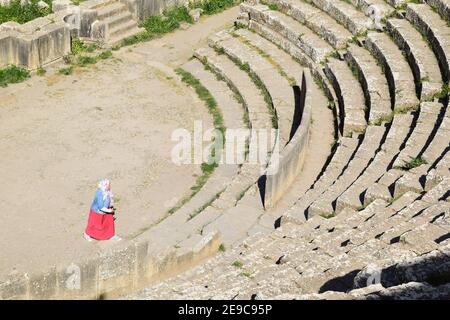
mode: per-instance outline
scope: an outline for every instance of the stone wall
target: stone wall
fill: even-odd
[[[128,7],[134,18],[141,21],[145,19],[150,16],[160,14],[164,11],[162,10],[173,7],[177,5],[183,5],[189,3],[189,0],[119,0],[123,3],[127,4]]]
[[[39,18],[22,25],[14,22],[8,22],[0,25],[0,67],[12,64],[25,67],[31,69],[35,69],[41,66],[52,62],[62,57],[70,52],[71,43],[70,39],[70,27],[64,20],[64,15],[58,14],[53,14],[48,16]]]
[[[264,204],[265,208],[273,207],[288,189],[302,169],[308,141],[312,106],[311,93],[307,91],[311,85],[312,78],[308,70],[303,72],[299,101],[299,106],[297,106],[302,113],[302,118],[300,124],[292,138],[282,151],[278,160],[272,156],[267,172],[272,172],[272,174],[265,174],[260,181],[262,181],[264,192]]]
[[[125,242],[105,252],[99,252],[91,257],[57,266],[51,267],[47,270],[30,274],[14,275],[0,281],[0,300],[23,299],[103,299],[114,298],[143,288],[154,282],[176,274],[188,269],[199,263],[217,251],[221,242],[219,232],[211,232],[203,236],[197,235],[183,241],[176,247],[169,246],[155,250],[150,242],[145,240],[145,236],[138,240]]]

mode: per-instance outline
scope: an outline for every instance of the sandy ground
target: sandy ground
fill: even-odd
[[[153,41],[114,52],[114,58],[76,72],[70,76],[51,74],[41,77],[36,76],[24,83],[0,89],[0,178],[0,209],[2,221],[0,228],[0,275],[33,270],[95,251],[101,243],[89,243],[81,239],[98,179],[110,177],[118,208],[117,234],[129,239],[137,230],[150,225],[162,217],[168,209],[189,192],[200,169],[195,166],[177,166],[170,160],[170,152],[175,143],[170,140],[173,130],[181,127],[192,130],[194,120],[203,120],[205,124],[212,125],[207,109],[191,90],[178,81],[172,70],[189,59],[195,49],[205,44],[208,35],[231,24],[237,15],[238,7],[221,14],[203,19],[200,23]]]

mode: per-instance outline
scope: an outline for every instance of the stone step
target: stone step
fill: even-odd
[[[409,191],[405,193],[398,198],[395,198],[390,201],[389,209],[390,208],[398,212],[399,211],[403,210],[413,203],[413,202],[417,200],[421,200],[422,195],[418,193]]]
[[[118,26],[128,22],[131,21],[132,21],[132,16],[130,12],[126,11],[120,13],[109,17],[104,20],[107,25],[109,29],[109,30],[113,29]]]
[[[227,210],[228,211],[215,220],[208,224],[203,228],[203,232],[209,232],[213,230],[219,230],[224,244],[230,246],[243,240],[248,236],[247,231],[256,223],[258,218],[263,214],[263,210],[256,208],[238,204],[238,205]]]
[[[435,95],[441,91],[443,84],[438,62],[431,49],[422,36],[406,19],[389,19],[386,24],[389,31],[396,44],[400,47],[405,54],[411,67],[411,69],[415,78],[417,90],[422,101],[425,100],[432,100]]]
[[[421,200],[429,203],[432,204],[440,200],[447,200],[448,198],[448,192],[450,189],[450,177],[446,175],[439,184],[434,187],[427,192],[421,199]]]
[[[120,32],[120,30],[116,35],[109,38],[107,42],[109,46],[114,46],[120,44],[123,40],[134,36],[144,31],[144,29],[136,26],[135,26],[131,28],[126,28],[128,29],[124,32]]]
[[[333,52],[333,48],[326,41],[322,39],[311,30],[292,18],[280,12],[271,10],[267,6],[259,5],[251,6],[244,3],[241,6],[241,11],[249,13],[250,19],[255,21],[277,32],[289,40],[306,54],[310,59],[316,63],[322,61],[325,57]]]
[[[89,7],[93,9],[97,9],[111,5],[112,5],[118,2],[117,0],[94,0],[89,2]],[[82,6],[87,5],[82,3],[80,5]]]
[[[432,286],[426,282],[409,282],[404,284],[384,289],[379,292],[370,294],[365,297],[368,299],[377,299],[379,296],[381,299],[398,300],[409,300],[413,299],[418,300],[447,300],[450,298],[449,296],[450,284],[444,284],[436,286]]]
[[[374,211],[374,215],[368,220],[359,225],[357,229],[354,230],[354,234],[350,239],[350,243],[358,246],[371,239],[380,238],[388,230],[393,228],[397,230],[405,220],[405,217],[396,213],[400,207],[403,208],[410,206],[419,196],[419,194],[413,193],[407,193],[401,197],[392,204]],[[371,204],[375,203],[381,200],[376,200]],[[398,207],[394,209],[394,203]]]
[[[277,117],[280,141],[280,146],[284,147],[290,139],[291,130],[293,125],[295,110],[295,98],[293,88],[287,77],[283,76],[281,67],[273,64],[259,52],[248,46],[237,38],[226,32],[222,32],[210,38],[209,42],[211,46],[222,51],[233,60],[238,61],[242,64],[247,64],[253,74],[257,76],[269,94]]]
[[[425,0],[426,3],[438,11],[441,16],[442,17],[448,21],[450,21],[450,4],[449,0]]]
[[[435,241],[450,231],[450,228],[443,228],[429,223],[425,224],[417,227],[410,231],[406,232],[400,236],[400,241],[407,247],[408,247],[419,255],[423,255],[439,248],[438,244]]]
[[[201,231],[205,225],[218,217],[221,213],[220,211],[210,207],[224,192],[232,183],[234,176],[238,174],[239,170],[237,162],[228,162],[219,165],[208,180],[203,188],[187,203],[177,211],[177,216],[184,215],[183,219],[187,222],[186,229]],[[225,128],[244,129],[245,127],[243,120],[244,111],[242,106],[236,101],[232,92],[224,82],[218,80],[212,73],[205,70],[202,63],[195,59],[188,62],[181,67],[189,72],[200,81],[202,85],[206,87],[216,101],[223,115]],[[243,149],[239,159],[245,159],[244,150]],[[234,159],[238,159],[234,151],[230,156]],[[222,157],[229,157],[226,149]],[[209,205],[205,209],[205,203]]]
[[[306,221],[307,215],[307,209],[315,199],[321,195],[327,188],[333,184],[338,177],[344,170],[347,164],[353,156],[359,145],[359,139],[342,137],[339,141],[331,160],[323,173],[310,189],[301,197],[297,201],[282,217],[282,223],[284,224],[289,222],[294,223],[302,223]],[[310,219],[319,218],[318,216],[315,216]]]
[[[246,72],[242,70],[224,55],[217,54],[212,48],[202,48],[195,51],[194,55],[222,79],[232,88],[234,92],[239,94],[248,113],[248,116],[252,129],[272,130],[272,117],[267,107],[266,103],[259,90],[250,78]],[[234,206],[248,188],[257,181],[262,172],[268,158],[261,159],[258,156],[257,163],[244,163],[241,167],[239,173],[230,183],[226,189],[212,205],[215,209],[222,210],[229,209]],[[258,146],[252,144],[249,153],[251,154],[258,151]],[[268,145],[267,150],[272,150],[273,145]],[[267,143],[270,144],[275,141],[272,140]]]
[[[389,168],[389,166],[393,158],[397,155],[406,139],[413,123],[413,116],[409,114],[396,114],[390,127],[388,134],[384,143],[381,147],[381,151],[379,151],[366,169],[350,187],[337,198],[336,203],[336,213],[340,212],[343,208],[350,207],[356,209],[362,207],[362,194],[367,188],[378,180]]]
[[[310,4],[302,0],[270,0],[268,3],[277,5],[280,11],[287,15],[288,15],[306,26],[324,39],[336,49],[344,49],[347,41],[351,39],[352,35],[345,27],[338,23],[326,13]]]
[[[253,185],[257,182],[258,179],[261,174],[261,165],[256,163],[256,164],[250,163],[247,161],[241,166],[237,175],[233,177],[233,178],[225,190],[225,191],[220,194],[220,197],[211,204],[212,207],[222,212],[226,210],[235,206],[239,202],[249,189]],[[259,198],[259,201],[253,203],[254,207],[262,208],[262,204]]]
[[[364,138],[354,157],[349,162],[343,174],[339,176],[332,186],[328,187],[326,191],[308,208],[308,216],[318,215],[331,216],[335,210],[334,206],[334,202],[358,177],[365,169],[369,165],[369,161],[376,155],[386,131],[386,128],[378,126],[369,126],[366,131]],[[359,209],[359,207],[352,207],[355,209]]]
[[[405,58],[400,50],[390,38],[386,34],[373,32],[369,32],[366,41],[366,45],[369,50],[383,67],[390,87],[391,97],[394,96],[395,102],[394,110],[408,110],[417,106],[419,101],[416,96],[414,78],[411,70]]]
[[[249,77],[245,71],[243,71],[224,55],[219,55],[211,48],[202,48],[195,51],[194,55],[201,61],[208,66],[217,74],[227,82],[234,90],[240,94],[243,100],[249,114],[249,119],[253,129],[270,129],[272,126],[272,121],[266,103],[261,95],[259,90]]]
[[[291,55],[281,49],[273,43],[255,33],[247,29],[237,29],[234,33],[243,39],[243,41],[251,45],[251,46],[259,48],[279,65],[287,75],[289,77],[293,79],[298,86],[301,82],[301,76],[303,72],[304,67],[294,60]]]
[[[424,190],[424,187],[420,180],[425,175],[426,175],[430,167],[427,165],[423,165],[404,173],[395,183],[393,186],[393,197],[397,197],[409,191],[420,193]]]
[[[417,224],[423,223],[428,219],[423,216],[422,217],[421,212],[428,210],[432,207],[427,203],[417,199],[396,214],[400,219],[398,223],[386,229],[376,237],[385,243],[390,244],[399,243],[400,237],[404,233],[412,230]]]
[[[353,6],[345,1],[325,0],[306,0],[312,3],[319,8],[327,13],[337,21],[341,24],[345,26],[351,33],[355,35],[364,33],[368,29],[372,27],[372,21],[362,13]]]
[[[127,20],[125,22],[115,26],[113,28],[109,29],[109,37],[115,39],[121,37],[122,37],[130,32],[130,30],[134,30],[139,29],[136,21],[132,20]]]
[[[422,212],[423,216],[430,219],[433,223],[439,226],[446,228],[448,228],[450,221],[450,202],[448,201],[439,201],[438,203],[428,208]]]
[[[206,70],[204,65],[198,59],[193,59],[182,66],[183,69],[190,73],[199,80],[202,85],[209,91],[216,101],[223,116],[225,127],[233,129],[246,128],[246,125],[243,120],[245,112],[242,105],[236,100],[233,93],[224,81],[218,80],[216,76],[210,72]]]
[[[329,58],[325,66],[325,72],[329,80],[333,85],[338,101],[339,108],[338,112],[341,135],[349,137],[354,132],[360,133],[364,131],[367,125],[365,118],[366,109],[363,91],[359,83],[350,70],[345,62],[333,58]]]
[[[449,175],[450,161],[450,146],[445,152],[436,165],[436,167],[430,170],[427,174],[425,184],[425,190],[429,190],[438,184],[446,177]]]
[[[305,66],[309,68],[313,77],[316,82],[320,83],[321,89],[325,94],[329,100],[334,101],[338,100],[335,96],[334,91],[320,65],[315,63],[305,52],[279,33],[264,25],[259,23],[254,20],[250,20],[249,25],[249,29],[277,46],[289,54],[294,59],[303,66]]]
[[[424,102],[420,104],[420,113],[413,132],[406,143],[406,145],[395,160],[393,164],[394,167],[402,167],[410,161],[417,158],[421,154],[422,150],[428,146],[433,138],[434,132],[439,124],[438,119],[442,109],[445,108],[440,103],[434,102]]]
[[[404,173],[404,171],[397,169],[391,169],[385,173],[376,183],[372,185],[365,191],[364,196],[364,206],[366,206],[372,202],[377,199],[381,199],[387,201],[389,201],[393,196],[391,191],[391,187]]]
[[[418,4],[408,3],[406,9],[406,17],[427,39],[430,43],[436,56],[439,61],[444,81],[448,81],[450,76],[449,66],[450,56],[450,28],[445,20],[441,19],[440,14],[435,13],[431,7],[425,4]]]
[[[409,1],[407,0],[386,0],[386,2],[388,2],[391,6],[396,7],[400,7]]]
[[[450,108],[447,107],[439,127],[436,133],[434,138],[421,156],[428,163],[434,163],[437,159],[442,153],[442,151],[448,149],[450,146],[450,142],[448,138],[450,135]]]
[[[380,23],[382,19],[393,14],[395,10],[393,7],[387,4],[385,0],[349,0],[353,5],[361,10],[365,15],[369,17],[376,22]]]
[[[97,11],[99,20],[104,20],[106,19],[125,12],[128,12],[126,5],[118,1],[115,1],[98,8]]]
[[[366,105],[370,106],[369,115],[369,123],[374,124],[381,123],[384,121],[389,121],[389,119],[392,114],[391,101],[389,93],[389,89],[386,78],[382,72],[382,69],[378,66],[376,61],[370,53],[365,49],[353,44],[350,44],[347,49],[347,53],[345,54],[345,58],[352,68],[356,68],[361,83],[364,91],[366,101]]]
[[[300,77],[303,72],[304,68],[287,53],[266,39],[246,29],[238,29],[233,34],[238,35],[241,41],[253,48],[258,48],[257,50],[273,64],[280,68],[285,77],[289,78],[292,86],[293,80],[297,84],[301,83]],[[307,180],[301,178],[293,183],[288,194],[283,199],[283,203],[269,213],[273,221],[267,217],[259,224],[272,228],[274,222],[297,198],[299,194],[304,192],[307,187],[306,183],[311,186],[314,181],[313,174],[318,175],[324,164],[317,164],[315,170],[309,166]],[[315,100],[316,111],[311,115],[314,117],[320,113],[320,108],[327,109],[327,102],[323,92],[321,92],[320,88],[312,83],[311,92]],[[315,143],[316,139],[314,134],[309,142]],[[314,149],[309,153],[313,156]]]

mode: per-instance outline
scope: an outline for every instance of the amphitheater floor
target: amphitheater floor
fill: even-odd
[[[212,127],[211,118],[203,104],[192,91],[177,80],[172,70],[192,57],[193,49],[205,45],[208,35],[233,23],[239,8],[234,8],[221,14],[207,18],[186,30],[181,30],[160,39],[116,51],[113,58],[67,76],[58,75],[53,71],[42,77],[36,76],[24,83],[0,89],[0,177],[0,205],[2,222],[0,226],[0,275],[32,270],[97,251],[99,247],[114,245],[110,243],[88,243],[81,238],[87,219],[89,208],[98,180],[104,177],[111,178],[118,208],[117,233],[126,240],[142,227],[150,225],[159,219],[182,197],[187,194],[200,170],[197,166],[177,166],[171,162],[170,153],[173,143],[170,139],[172,130],[181,127],[191,129],[194,120],[202,120]]]

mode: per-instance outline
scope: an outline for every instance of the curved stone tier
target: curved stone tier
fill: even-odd
[[[245,4],[241,4],[241,11],[249,13],[250,19],[268,27],[282,35],[303,51],[306,56],[316,63],[323,61],[325,57],[331,53],[334,49],[328,43],[313,32],[313,31],[292,18],[278,11],[270,10],[268,6],[260,5],[250,6],[244,3]]]
[[[373,21],[367,17],[353,6],[346,1],[322,0],[307,0],[328,14],[341,24],[345,26],[351,33],[355,35],[362,34],[373,26]]]
[[[301,0],[272,0],[267,3],[278,6],[279,10],[285,14],[293,18],[306,26],[324,39],[336,49],[340,49],[345,48],[346,42],[351,39],[352,35],[347,29],[321,10],[318,8]]]
[[[414,4],[408,3],[406,9],[406,17],[427,39],[430,43],[440,63],[442,73],[445,81],[450,79],[449,63],[450,59],[450,28],[445,20],[441,19],[439,15],[433,11],[433,10],[430,6],[423,4]]]
[[[366,106],[370,106],[369,115],[369,123],[374,124],[381,123],[389,118],[392,114],[392,110],[389,89],[386,78],[382,72],[375,59],[368,51],[361,47],[351,44],[347,49],[345,56],[346,59],[351,66],[357,70],[357,74],[363,88],[366,102]]]
[[[431,49],[418,31],[407,21],[403,19],[389,19],[387,22],[387,26],[396,44],[400,47],[407,57],[409,63],[413,72],[416,84],[418,94],[422,100],[433,99],[433,97],[441,91],[443,83],[438,62]]]
[[[329,80],[333,85],[337,98],[339,109],[338,113],[339,119],[339,130],[343,136],[351,136],[353,132],[359,133],[364,132],[367,125],[366,116],[366,110],[363,91],[358,82],[344,61],[330,58],[325,65],[325,72]]]
[[[414,80],[413,75],[409,66],[401,51],[395,44],[386,34],[382,33],[369,32],[366,41],[366,45],[369,50],[383,67],[389,84],[391,95],[395,98],[394,110],[407,110],[416,107],[419,102],[416,95]]]
[[[295,97],[293,87],[294,83],[290,83],[289,79],[281,74],[279,68],[260,55],[253,49],[249,47],[237,38],[226,32],[221,32],[210,38],[208,43],[219,52],[224,52],[231,60],[243,65],[248,65],[250,70],[260,81],[270,95],[276,117],[277,127],[280,131],[279,135],[280,141],[280,146],[284,146],[289,142],[293,126],[293,122],[295,111]]]

